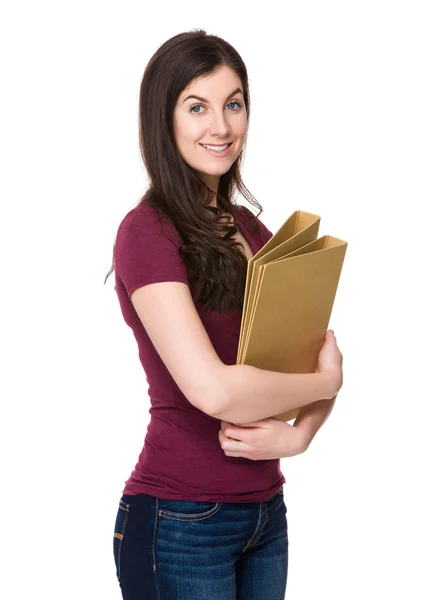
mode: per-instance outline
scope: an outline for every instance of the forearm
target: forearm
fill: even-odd
[[[307,449],[318,431],[328,418],[334,406],[337,395],[332,398],[323,399],[299,409],[299,413],[294,422],[293,426],[300,429],[304,447]]]
[[[223,420],[239,424],[258,420],[269,417],[313,403],[329,396],[334,388],[334,378],[328,373],[293,374],[270,371],[247,365],[228,365],[222,377],[222,398],[215,410],[214,416]]]

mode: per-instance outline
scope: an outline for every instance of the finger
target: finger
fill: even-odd
[[[239,431],[237,432],[230,429],[232,428],[226,428],[223,433],[226,438],[231,440],[242,441],[242,433],[241,435]]]
[[[223,449],[229,452],[247,452],[251,451],[252,447],[248,444],[242,441],[231,438],[225,438],[221,444]]]
[[[220,443],[224,449],[226,444],[229,444],[228,448],[229,446],[230,448],[230,444],[235,443],[245,443],[242,440],[232,437],[228,435],[224,432],[221,430],[219,430],[219,439]]]

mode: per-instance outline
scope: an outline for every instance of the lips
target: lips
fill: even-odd
[[[221,159],[222,158],[227,156],[231,151],[231,147],[234,143],[228,143],[226,147],[222,150],[215,150],[211,148],[207,148],[202,144],[200,144],[203,149],[213,157]],[[220,145],[216,145],[217,147]],[[220,146],[224,146],[224,143],[223,145]]]
[[[202,146],[206,146],[209,145],[207,146],[219,147],[223,146],[227,143],[219,144],[205,144],[205,145],[201,143],[200,145]],[[231,142],[227,144],[229,145],[227,146],[229,146],[233,143]]]

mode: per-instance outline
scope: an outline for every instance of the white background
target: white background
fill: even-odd
[[[2,64],[1,123],[2,389],[2,572],[0,595],[4,598],[85,599],[120,599],[112,552],[114,522],[120,494],[141,450],[148,421],[147,386],[132,333],[123,320],[111,276],[104,287],[117,227],[124,214],[135,206],[147,186],[138,146],[137,115],[139,86],[146,63],[161,44],[175,34],[199,27],[224,38],[238,50],[248,67],[252,106],[243,181],[265,209],[260,218],[274,233],[295,209],[322,215],[319,235],[330,234],[349,243],[330,324],[344,356],[344,384],[332,414],[305,454],[281,461],[289,527],[289,572],[286,598],[291,600],[332,599],[427,598],[426,565],[426,460],[427,266],[426,223],[428,138],[427,29],[426,3],[406,0],[264,2],[257,8],[240,3],[194,3],[86,2],[17,2],[2,10],[0,32]]]

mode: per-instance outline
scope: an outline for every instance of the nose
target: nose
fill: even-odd
[[[209,133],[211,136],[226,137],[229,133],[230,129],[230,125],[224,111],[220,110],[221,111],[213,111],[211,121],[209,127]]]

